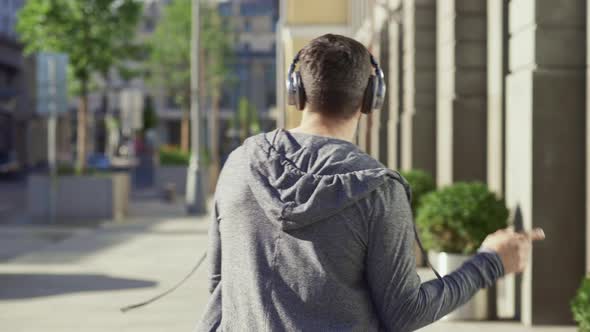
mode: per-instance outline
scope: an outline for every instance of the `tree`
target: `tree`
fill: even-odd
[[[162,19],[160,20],[150,41],[151,47],[151,72],[153,84],[166,91],[181,106],[183,113],[181,124],[181,148],[187,152],[189,148],[190,73],[190,65],[191,13],[191,0],[175,0],[165,8]],[[232,59],[231,34],[219,14],[216,6],[208,4],[202,4],[200,10],[200,28],[201,82],[206,83],[200,85],[202,95],[210,98],[211,108],[210,124],[211,144],[211,168],[219,170],[219,145],[218,138],[219,134],[218,117],[222,86],[231,79],[230,66]],[[213,172],[212,184],[214,183],[218,172]]]
[[[181,131],[181,150],[187,153],[189,149],[189,122],[190,94],[190,54],[191,20],[190,0],[175,0],[166,7],[160,20],[157,25],[155,30],[148,42],[150,46],[150,73],[151,83],[162,90],[182,108]]]
[[[261,128],[258,113],[254,105],[251,104],[246,97],[241,97],[239,101],[239,105],[237,114],[238,120],[237,122],[239,125],[240,138],[242,142],[250,135],[257,134],[261,132]]]
[[[220,16],[214,7],[205,7],[203,11],[202,30],[202,40],[204,51],[205,60],[207,65],[204,71],[204,78],[207,83],[205,91],[209,95],[211,102],[210,125],[210,182],[212,185],[211,191],[214,191],[215,186],[221,168],[220,157],[220,145],[219,138],[220,134],[219,125],[220,100],[224,83],[233,83],[233,77],[230,73],[231,64],[233,63],[233,55],[231,34],[227,27],[229,26]]]
[[[76,166],[79,172],[84,172],[86,164],[86,133],[88,105],[88,94],[90,90],[91,76],[95,73],[102,73],[105,69],[123,61],[125,57],[132,55],[126,51],[125,39],[132,39],[141,14],[142,3],[138,0],[28,0],[18,15],[17,31],[25,45],[25,50],[27,54],[40,51],[68,53],[71,76],[74,80],[74,85],[78,87],[77,93],[80,97],[80,103],[78,111],[77,148],[77,161]]]

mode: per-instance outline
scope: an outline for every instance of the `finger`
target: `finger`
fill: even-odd
[[[543,240],[545,239],[545,234],[542,228],[536,228],[532,230],[524,233],[528,236],[527,237],[532,241],[536,241]]]

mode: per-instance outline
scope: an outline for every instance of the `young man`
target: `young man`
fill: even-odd
[[[291,93],[303,115],[300,126],[291,130],[280,129],[250,137],[230,155],[221,173],[215,195],[214,217],[210,229],[210,301],[198,331],[410,331],[432,323],[467,301],[481,288],[490,286],[503,275],[524,270],[532,240],[544,238],[541,229],[527,234],[501,230],[488,236],[479,252],[459,269],[441,279],[422,283],[416,272],[414,252],[414,228],[409,202],[409,187],[402,177],[357,148],[352,142],[361,112],[369,112],[375,105],[371,99],[384,92],[374,88],[379,70],[363,45],[350,38],[334,35],[325,35],[311,41],[299,54],[300,75],[295,72],[290,86],[299,85]]]

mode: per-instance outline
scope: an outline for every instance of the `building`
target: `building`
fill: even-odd
[[[18,137],[24,133],[23,122],[27,116],[23,111],[25,101],[23,93],[24,87],[24,58],[22,54],[22,46],[18,41],[15,29],[17,11],[23,6],[23,0],[7,0],[0,8],[0,173],[20,169],[25,158],[24,147],[20,145]]]
[[[234,52],[235,62],[233,68],[233,73],[237,80],[235,85],[228,86],[225,90],[225,96],[222,107],[237,110],[240,98],[245,98],[265,117],[276,104],[275,67],[275,31],[278,14],[278,0],[234,0],[219,3],[219,13],[228,25],[232,27],[234,40]]]
[[[46,117],[40,113],[36,104],[38,92],[37,88],[47,88],[39,86],[38,55],[23,56],[23,46],[19,41],[15,30],[17,19],[17,13],[24,4],[24,0],[4,0],[0,9],[0,173],[22,171],[38,166],[45,166],[47,159],[47,124]],[[69,126],[67,117],[62,115],[58,120],[60,149],[58,149],[58,158],[63,159],[67,155]]]
[[[505,199],[512,212],[511,221],[518,228],[543,227],[549,239],[533,248],[532,262],[521,278],[506,278],[500,286],[497,309],[498,317],[520,319],[525,325],[572,324],[569,304],[583,276],[590,271],[590,228],[588,224],[590,138],[587,95],[588,73],[587,42],[590,34],[586,1],[496,0],[393,0],[379,1],[329,0],[325,1],[281,0],[277,39],[277,97],[279,108],[278,125],[291,128],[298,124],[300,113],[285,104],[285,74],[294,54],[310,39],[328,32],[349,35],[364,43],[378,59],[385,73],[388,86],[388,102],[382,111],[362,116],[356,143],[365,151],[394,169],[423,169],[429,171],[441,186],[460,181],[481,181]]]

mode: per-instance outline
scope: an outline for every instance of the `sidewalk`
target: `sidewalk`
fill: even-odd
[[[147,216],[152,215],[147,204],[142,210],[145,216],[124,224],[107,224],[99,228],[76,232],[68,238],[57,243],[50,243],[7,261],[0,261],[0,323],[3,331],[20,332],[54,332],[143,331],[190,332],[202,313],[208,297],[205,264],[177,291],[148,306],[123,314],[119,311],[120,307],[142,301],[163,291],[185,276],[206,247],[208,217],[192,218],[181,217],[165,218],[161,216],[151,219]],[[450,323],[440,322],[421,330],[425,332],[444,331],[574,332],[576,328],[543,328],[527,329],[516,323]],[[22,229],[0,227],[0,235],[16,237]],[[5,243],[0,242],[0,252]]]
[[[197,219],[187,218],[108,225],[94,231],[72,236],[68,239],[40,250],[0,263],[0,320],[3,331],[19,332],[122,331],[190,331],[202,312],[207,300],[206,271],[205,265],[178,290],[152,305],[123,314],[119,311],[120,307],[142,301],[168,288],[187,274],[206,246],[207,217]]]

